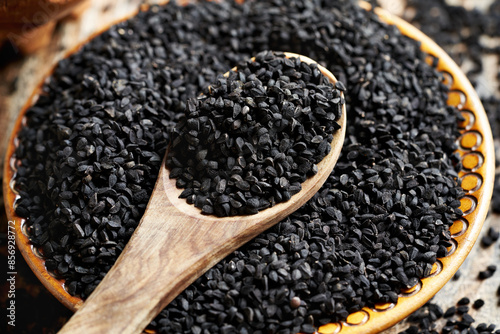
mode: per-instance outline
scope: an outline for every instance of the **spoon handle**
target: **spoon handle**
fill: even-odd
[[[116,263],[88,299],[61,330],[60,334],[73,333],[140,333],[157,314],[184,289],[207,270],[239,246],[256,235],[259,231],[240,221],[230,220],[203,220],[186,214],[178,210],[169,200],[165,193],[163,182],[158,182],[141,224],[123,251]]]
[[[308,201],[321,187],[330,174],[339,156],[345,134],[346,113],[344,104],[340,121],[341,129],[334,134],[331,151],[318,165],[318,173],[304,182],[301,191],[285,202],[280,203],[253,216],[239,216],[219,218],[201,215],[198,209],[188,204],[185,199],[178,198],[179,192],[175,185],[175,181],[169,178],[167,168],[161,168],[156,185],[142,220],[122,253],[114,265],[87,300],[58,333],[63,334],[83,334],[112,333],[123,334],[140,333],[155,316],[184,289],[210,268],[233,251],[260,233],[286,217]]]

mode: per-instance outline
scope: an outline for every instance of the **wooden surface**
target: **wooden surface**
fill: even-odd
[[[74,11],[77,16],[79,11],[85,9],[87,5],[86,0],[0,0],[0,44],[5,40],[13,42],[20,51],[27,54],[38,50],[50,44],[50,38],[56,26],[56,22],[62,18],[69,15]]]
[[[31,56],[11,62],[7,66],[0,69],[0,126],[0,156],[4,155],[9,133],[20,110],[32,91],[51,66],[64,52],[83,40],[99,27],[115,20],[134,10],[140,1],[90,0],[91,4],[79,20],[67,20],[56,30],[51,43],[48,47]],[[475,246],[461,268],[462,276],[458,281],[450,281],[436,296],[434,301],[445,308],[452,306],[463,296],[468,296],[472,299],[481,298],[485,300],[485,306],[478,311],[471,310],[470,314],[476,319],[476,324],[482,322],[489,323],[493,322],[500,323],[500,308],[498,304],[499,297],[495,295],[496,288],[500,285],[500,274],[498,270],[491,279],[483,281],[477,279],[478,272],[484,270],[487,265],[500,262],[500,251],[497,244],[486,250],[480,249],[479,244]],[[399,14],[404,6],[404,1],[394,0],[383,1],[387,4],[389,10]],[[500,217],[492,216],[486,220],[483,234],[490,225],[500,230]],[[384,332],[384,334],[394,334],[408,326],[403,322]],[[489,61],[489,67],[485,72],[494,73],[498,72],[497,63]],[[455,4],[470,2],[465,0],[454,0]],[[5,62],[4,54],[0,54],[0,62]],[[481,7],[490,0],[482,0]],[[21,313],[23,309],[19,309],[17,313]],[[22,261],[20,256],[17,261]]]

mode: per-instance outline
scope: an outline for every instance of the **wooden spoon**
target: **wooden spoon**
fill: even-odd
[[[345,136],[346,120],[344,104],[340,121],[341,129],[334,134],[330,152],[318,165],[318,173],[301,184],[303,189],[289,200],[250,216],[239,216],[220,218],[213,216],[202,215],[199,210],[178,197],[181,191],[175,187],[175,180],[169,178],[169,171],[162,165],[154,190],[144,215],[135,232],[115,264],[95,290],[59,333],[121,333],[139,333],[171,301],[190,284],[215,264],[248,241],[284,218],[299,208],[317,192],[331,173],[339,155]],[[335,77],[326,69],[318,65],[319,70],[333,83],[337,82]],[[301,61],[308,63],[315,63],[307,57],[286,53],[286,57],[300,57]]]

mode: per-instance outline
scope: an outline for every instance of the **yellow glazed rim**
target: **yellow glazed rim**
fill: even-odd
[[[465,120],[459,126],[461,135],[457,142],[463,168],[459,173],[466,195],[461,200],[461,208],[464,213],[463,217],[457,220],[451,228],[453,246],[448,251],[447,256],[437,260],[430,275],[421,279],[415,287],[400,293],[397,303],[378,305],[373,308],[366,307],[359,311],[349,315],[346,321],[324,325],[319,328],[317,333],[326,334],[377,333],[397,323],[419,308],[440,290],[445,283],[454,275],[472,248],[481,229],[489,208],[494,182],[494,154],[493,141],[489,123],[483,107],[472,85],[451,58],[432,40],[409,23],[379,8],[375,8],[375,13],[386,23],[396,25],[403,34],[421,42],[421,49],[428,54],[431,63],[438,59],[437,69],[444,74],[444,82],[450,89],[448,104],[458,107]],[[17,144],[17,133],[25,121],[23,116],[37,98],[42,86],[41,82],[22,109],[10,138],[4,166],[4,181],[3,188],[7,215],[9,219],[16,222],[16,240],[23,257],[45,287],[68,308],[74,311],[82,305],[83,299],[71,295],[65,290],[64,281],[54,276],[46,270],[45,263],[40,251],[33,246],[28,239],[25,221],[15,214],[14,208],[18,195],[14,188],[13,177],[16,171],[16,161],[13,157]],[[67,53],[66,57],[77,51],[87,42],[106,29],[103,29]],[[362,8],[370,10],[371,6],[365,2],[359,2]],[[128,16],[114,24],[132,17]]]
[[[465,120],[459,126],[461,136],[457,139],[458,149],[463,167],[459,174],[462,187],[466,194],[461,200],[461,209],[465,214],[451,226],[452,244],[446,256],[437,260],[430,275],[420,280],[413,288],[400,292],[397,303],[377,305],[373,308],[366,307],[355,313],[350,314],[346,320],[339,323],[325,325],[319,328],[318,333],[327,334],[377,333],[392,326],[406,317],[422,306],[444,286],[456,272],[471,250],[478,236],[488,212],[493,188],[495,167],[493,141],[490,126],[484,109],[472,85],[454,61],[432,40],[412,25],[380,8],[375,8],[374,11],[383,22],[396,25],[404,35],[421,42],[421,49],[429,55],[429,64],[438,60],[437,69],[444,75],[444,82],[450,89],[448,104],[458,107]],[[365,2],[359,2],[362,8],[370,11],[371,5]]]

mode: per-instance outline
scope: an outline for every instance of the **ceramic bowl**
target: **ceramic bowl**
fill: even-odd
[[[324,325],[319,328],[318,333],[324,334],[377,333],[399,322],[420,307],[439,291],[444,284],[454,275],[472,248],[478,236],[488,211],[494,184],[494,167],[495,161],[492,134],[485,111],[472,85],[451,58],[432,40],[407,22],[381,9],[375,9],[375,13],[385,22],[397,25],[403,34],[421,42],[421,49],[426,52],[430,63],[437,61],[437,69],[443,73],[445,83],[450,89],[448,104],[458,107],[465,120],[459,125],[461,135],[457,140],[458,150],[463,168],[459,173],[461,184],[466,194],[461,200],[461,209],[465,214],[451,226],[452,244],[446,256],[437,260],[430,275],[421,279],[413,288],[401,291],[397,303],[377,305],[373,308],[366,307],[360,311],[349,315],[345,321]],[[4,170],[4,192],[5,204],[9,220],[16,221],[16,232],[18,248],[39,279],[52,294],[71,310],[77,310],[84,301],[80,298],[72,296],[65,290],[64,281],[53,276],[45,267],[44,260],[39,251],[28,241],[25,221],[15,214],[14,208],[17,195],[12,180],[16,170],[16,161],[13,157],[16,145],[17,132],[23,124],[23,115],[36,99],[40,85],[23,109],[10,139]],[[369,10],[370,4],[361,3],[362,7]],[[75,52],[80,48],[76,48],[67,54]]]

